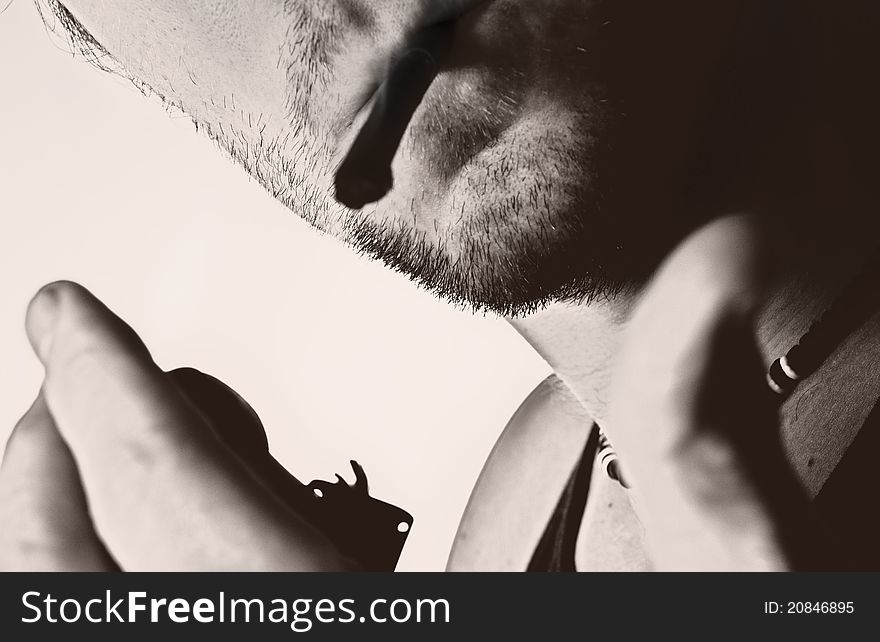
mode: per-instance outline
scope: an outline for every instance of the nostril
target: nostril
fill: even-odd
[[[369,203],[378,201],[386,195],[393,185],[391,165],[404,134],[418,106],[440,69],[441,62],[449,51],[455,23],[450,21],[429,26],[416,33],[393,64],[373,103],[370,113],[335,175],[335,197],[341,204],[357,210]]]

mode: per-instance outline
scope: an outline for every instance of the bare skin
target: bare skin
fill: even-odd
[[[507,430],[476,490],[450,563],[450,568],[521,568],[579,451],[587,422],[596,418],[618,450],[634,489],[626,501],[622,491],[600,484],[587,509],[583,543],[607,542],[577,555],[580,567],[773,570],[811,566],[812,541],[803,536],[808,497],[820,488],[875,398],[863,388],[841,388],[842,372],[821,374],[825,389],[790,400],[782,426],[764,401],[763,360],[787,348],[829,301],[878,237],[868,181],[869,118],[858,125],[840,105],[870,105],[859,84],[842,83],[837,48],[822,49],[807,65],[838,90],[834,101],[768,93],[743,130],[729,128],[724,109],[706,111],[705,92],[736,32],[732,18],[746,2],[492,2],[462,18],[456,55],[411,124],[394,164],[395,189],[375,207],[356,214],[332,203],[332,167],[356,132],[365,99],[387,61],[428,14],[420,3],[354,4],[252,3],[110,3],[68,0],[65,10],[100,43],[102,57],[186,112],[282,201],[319,227],[397,267],[451,300],[510,314],[512,323],[552,365],[559,382],[537,391]],[[47,374],[38,399],[14,431],[0,473],[0,564],[3,568],[321,570],[351,568],[324,537],[278,500],[255,471],[237,459],[169,375],[158,370],[134,332],[83,288],[62,281],[39,291],[28,309],[27,334]],[[529,514],[516,500],[517,484],[531,477],[548,481],[529,490],[537,515],[500,535],[487,527]],[[766,279],[767,244],[784,249],[786,264],[777,282]],[[876,346],[870,325],[863,345],[850,348],[856,358]],[[708,158],[698,151],[706,134],[721,134]],[[549,416],[560,438],[535,432]],[[829,411],[829,400],[847,399],[842,412]],[[497,471],[512,464],[522,474],[506,477]],[[832,438],[816,442],[830,420]]]

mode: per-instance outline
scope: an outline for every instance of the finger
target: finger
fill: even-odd
[[[160,569],[313,570],[338,567],[338,557],[323,537],[275,498],[251,475],[241,461],[213,435],[206,422],[153,361],[132,330],[80,285],[59,282],[42,289],[29,306],[27,321],[28,336],[46,370],[44,390],[47,404],[79,467],[97,530],[124,569]]]
[[[754,338],[753,317],[765,286],[767,269],[763,248],[765,240],[750,218],[732,217],[716,221],[692,236],[665,262],[639,302],[628,327],[612,384],[608,429],[636,497],[663,562],[673,568],[781,568],[802,557],[791,534],[802,537],[807,500],[785,458],[780,439],[776,409],[764,380],[764,367]]]
[[[27,412],[16,425],[8,441],[0,471],[0,566],[3,570],[50,571],[103,571],[118,570],[96,533],[90,520],[88,508],[74,460],[56,429],[41,393]]]

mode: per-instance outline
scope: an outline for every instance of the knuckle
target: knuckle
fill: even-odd
[[[84,287],[74,282],[66,280],[58,280],[46,284],[39,288],[33,297],[32,301],[36,301],[46,296],[53,296],[67,300],[74,299],[81,296],[86,291]]]
[[[58,280],[45,285],[41,288],[40,292],[51,290],[61,296],[73,299],[79,298],[85,296],[88,292],[83,286],[75,282],[67,280]]]
[[[34,294],[29,305],[29,313],[34,308],[38,306],[45,301],[50,300],[57,301],[59,305],[65,314],[82,308],[91,297],[90,293],[82,286],[72,281],[58,280],[47,284],[43,286]]]
[[[151,362],[149,352],[137,333],[83,286],[72,282],[58,282],[57,287],[60,315],[54,341],[60,343],[62,352],[83,352],[103,358],[115,357],[146,362]]]

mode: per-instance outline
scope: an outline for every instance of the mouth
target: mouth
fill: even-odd
[[[350,209],[360,209],[366,205],[380,200],[393,188],[392,162],[403,137],[415,112],[443,65],[451,50],[456,26],[463,16],[488,4],[492,0],[457,0],[434,6],[421,21],[424,26],[415,30],[389,66],[387,74],[369,102],[369,114],[335,173],[334,183],[336,200]]]

